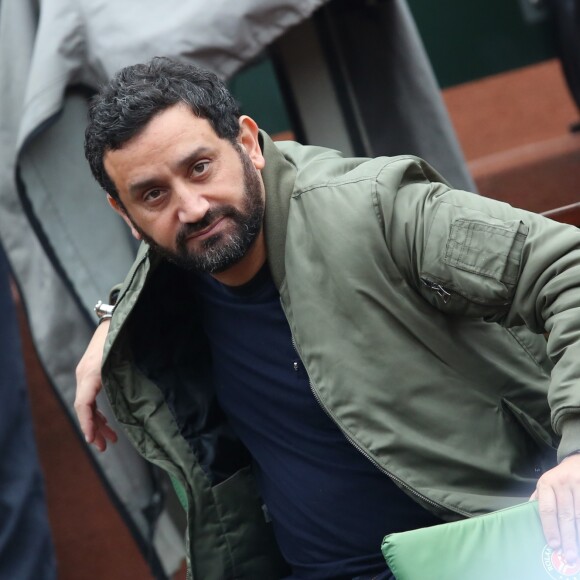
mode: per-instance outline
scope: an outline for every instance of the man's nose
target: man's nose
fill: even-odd
[[[181,223],[195,223],[204,217],[209,208],[209,203],[203,195],[199,192],[193,191],[191,186],[182,186],[176,191],[177,205],[177,212],[178,218]]]

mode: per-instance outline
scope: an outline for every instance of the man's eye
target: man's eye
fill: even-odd
[[[209,165],[209,161],[204,161],[195,164],[192,169],[192,176],[198,176],[204,174],[207,170]]]
[[[162,191],[158,189],[154,189],[154,190],[147,191],[143,196],[143,200],[146,202],[153,202],[159,199],[162,195]]]

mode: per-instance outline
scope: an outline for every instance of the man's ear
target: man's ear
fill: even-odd
[[[263,169],[265,165],[265,161],[259,143],[259,131],[257,123],[251,118],[245,115],[239,117],[240,133],[237,140],[246,151],[255,168],[259,170]]]
[[[107,200],[109,204],[116,213],[118,213],[128,226],[129,227],[134,238],[140,241],[142,238],[141,234],[136,230],[134,226],[123,207],[119,203],[116,199],[115,199],[109,194],[107,194]]]

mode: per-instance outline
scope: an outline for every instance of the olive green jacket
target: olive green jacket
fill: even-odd
[[[335,151],[289,143],[274,144],[263,134],[266,199],[265,232],[269,264],[301,359],[306,367],[314,396],[356,448],[421,504],[449,520],[497,509],[517,502],[530,493],[538,476],[555,462],[557,445],[561,458],[580,447],[580,231],[479,196],[451,189],[426,163],[414,157],[344,159]],[[192,576],[206,580],[232,578],[279,578],[283,574],[252,475],[248,453],[234,436],[214,400],[209,347],[198,322],[196,301],[182,271],[152,255],[143,247],[121,290],[105,348],[102,379],[116,415],[140,453],[171,475],[188,515],[188,546]]]

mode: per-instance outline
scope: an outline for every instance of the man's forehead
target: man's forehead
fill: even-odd
[[[180,104],[165,109],[154,116],[137,132],[118,147],[105,150],[103,158],[105,166],[113,159],[117,159],[126,155],[145,154],[170,148],[174,148],[180,145],[192,147],[210,147],[220,140],[209,121],[196,115],[186,105]]]

